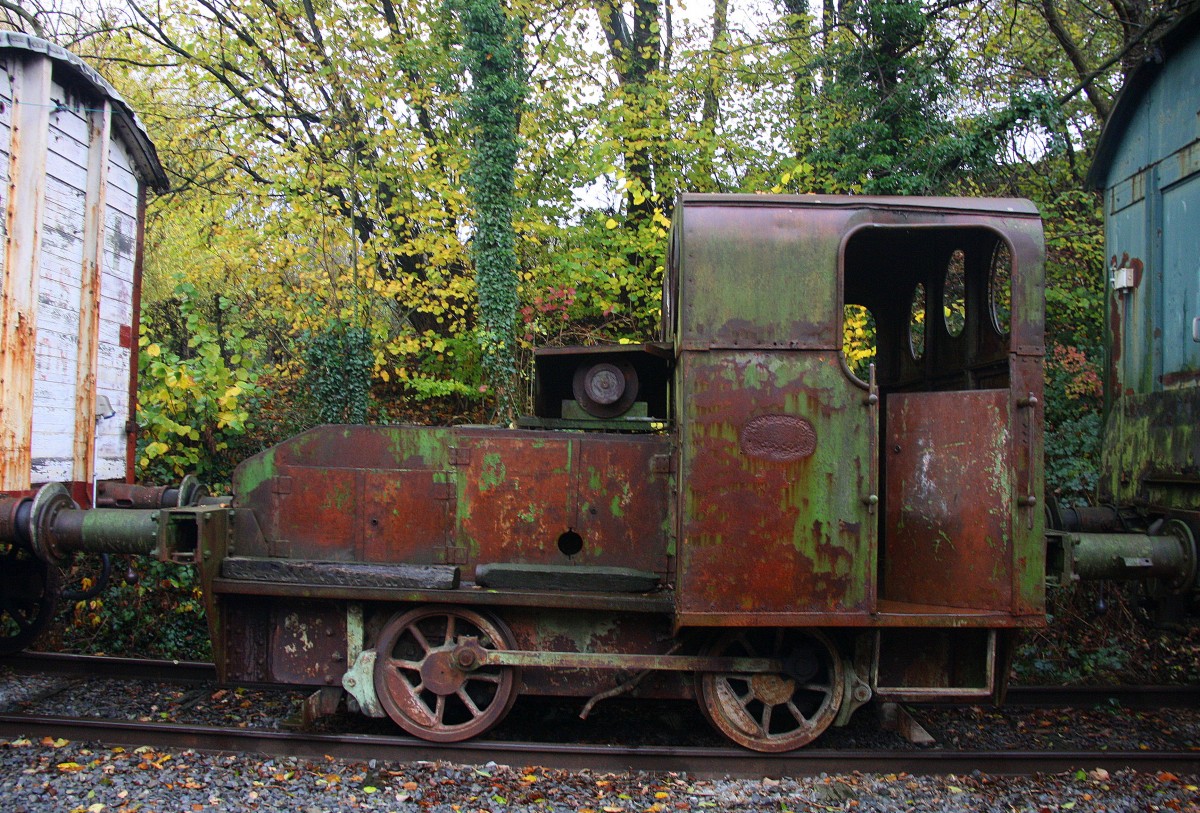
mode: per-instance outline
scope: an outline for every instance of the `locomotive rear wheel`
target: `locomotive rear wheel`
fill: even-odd
[[[701,709],[712,724],[730,739],[752,750],[763,752],[783,752],[806,745],[826,730],[836,717],[844,692],[844,669],[841,657],[831,642],[819,632],[777,629],[747,629],[727,632],[716,639],[706,652],[709,656],[777,658],[784,662],[786,673],[777,674],[704,673],[698,677]]]
[[[374,674],[375,693],[389,717],[408,733],[426,740],[440,742],[457,742],[482,734],[503,719],[516,699],[517,670],[512,667],[488,666],[465,670],[455,658],[454,653],[462,639],[473,638],[486,650],[514,649],[514,640],[508,628],[499,620],[468,609],[453,607],[422,607],[393,617],[382,630],[376,648],[377,653]]]
[[[16,654],[26,648],[48,624],[54,615],[61,587],[61,573],[58,568],[43,561],[20,543],[0,543],[0,655]]]

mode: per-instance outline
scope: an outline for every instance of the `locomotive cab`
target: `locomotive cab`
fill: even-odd
[[[687,195],[678,209],[664,308],[665,337],[676,349],[674,406],[679,460],[676,624],[709,627],[876,628],[845,647],[860,652],[860,673],[879,697],[903,698],[987,695],[1002,690],[1005,629],[1043,623],[1043,548],[1041,507],[1042,249],[1040,219],[1028,202],[900,199]],[[874,327],[874,364],[857,372],[848,365],[845,342],[847,317]]]

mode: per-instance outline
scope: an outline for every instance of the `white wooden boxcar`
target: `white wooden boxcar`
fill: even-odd
[[[0,271],[0,492],[19,492],[45,482],[68,482],[77,501],[89,504],[94,479],[126,479],[132,468],[142,236],[147,188],[164,191],[168,182],[150,139],[133,110],[101,76],[78,57],[44,40],[13,32],[0,32],[0,228],[3,238]]]

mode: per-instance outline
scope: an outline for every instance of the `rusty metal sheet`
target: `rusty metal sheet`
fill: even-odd
[[[682,229],[680,292],[681,332],[678,338],[684,348],[826,348],[840,346],[841,315],[838,277],[829,270],[836,267],[840,239],[848,215],[844,211],[803,207],[793,198],[774,207],[733,203],[726,198],[723,202],[686,199],[675,229]]]
[[[432,564],[446,561],[445,548],[453,538],[453,522],[454,486],[449,473],[421,471],[370,470],[363,473],[363,494],[356,510],[361,516],[361,560],[369,562]]]
[[[353,561],[357,556],[359,523],[360,519],[361,472],[344,469],[324,469],[291,466],[282,468],[269,484],[269,500],[265,511],[256,511],[268,539],[269,555],[332,561]],[[239,545],[238,554],[245,554]]]
[[[592,435],[472,428],[458,430],[459,490],[458,499],[459,541],[468,563],[572,564],[581,567],[622,567],[661,572],[666,568],[669,466],[669,440],[664,436],[601,434]]]
[[[893,393],[887,397],[886,415],[887,435],[883,456],[885,523],[880,549],[882,575],[879,594],[881,611],[889,601],[955,609],[1009,609],[1012,603],[1014,461],[1009,426],[1009,393],[1005,390]]]
[[[574,463],[571,440],[564,435],[538,432],[516,434],[503,430],[460,430],[456,439],[460,472],[458,501],[460,542],[471,562],[524,562],[545,563],[568,560],[558,549],[558,538],[572,529],[575,517],[570,505]]]
[[[677,618],[679,624],[728,625],[804,623],[806,616],[866,616],[873,603],[875,516],[870,512],[871,478],[870,436],[874,410],[867,406],[867,394],[845,375],[836,353],[684,353],[682,354],[680,501]]]
[[[347,656],[346,615],[341,605],[330,602],[292,602],[284,601],[272,605],[270,612],[270,675],[273,680],[284,683],[304,685],[340,685],[341,677],[348,667]]]
[[[245,520],[235,523],[237,555],[245,556],[271,555],[332,561],[365,560],[383,562],[441,563],[452,532],[453,472],[449,466],[451,428],[401,426],[326,426],[301,434],[243,462],[234,472],[233,483],[239,509],[250,509],[258,523]]]

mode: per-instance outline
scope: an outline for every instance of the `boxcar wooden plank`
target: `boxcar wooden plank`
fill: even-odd
[[[0,311],[0,379],[6,383],[0,394],[0,490],[21,490],[30,487],[33,385],[36,352],[35,329],[37,322],[37,284],[40,232],[45,196],[44,184],[49,108],[46,103],[49,96],[52,69],[48,58],[19,63],[15,72],[16,120],[10,147],[14,163],[5,214],[8,225]]]
[[[104,252],[102,246],[111,136],[111,113],[109,102],[105,100],[100,110],[90,114],[87,185],[84,207],[83,243],[84,247],[80,289],[78,350],[75,384],[75,410],[81,415],[95,409],[97,390],[97,369]],[[72,479],[90,481],[93,474],[96,425],[79,421],[75,429]]]

